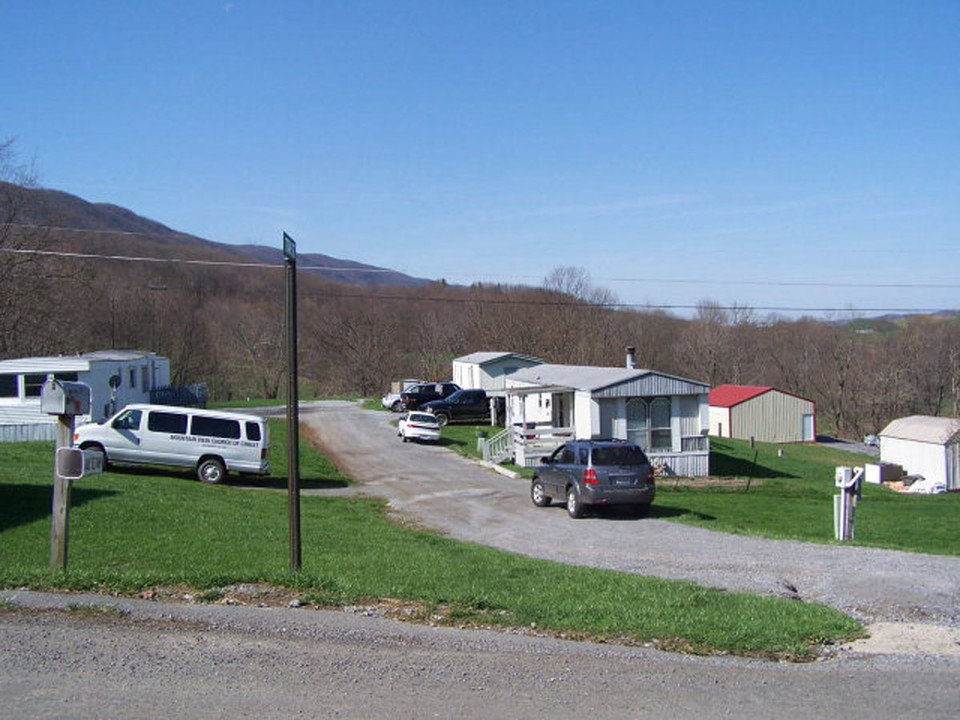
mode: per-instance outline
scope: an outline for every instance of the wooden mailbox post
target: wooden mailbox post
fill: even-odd
[[[72,448],[75,416],[90,413],[90,387],[83,383],[60,381],[50,375],[41,389],[41,411],[58,417],[55,445],[54,480],[52,505],[50,566],[57,569],[66,569],[67,558],[71,481],[102,470],[102,457],[99,453],[85,452]]]

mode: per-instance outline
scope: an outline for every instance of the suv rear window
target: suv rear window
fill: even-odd
[[[632,445],[624,445],[622,446],[614,446],[596,447],[592,449],[592,466],[639,465],[649,464],[646,457],[639,447]]]

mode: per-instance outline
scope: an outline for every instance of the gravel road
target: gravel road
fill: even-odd
[[[442,447],[400,443],[391,424],[395,415],[362,409],[353,402],[322,402],[301,409],[301,421],[311,429],[329,456],[358,483],[350,492],[386,497],[396,512],[455,537],[535,557],[667,578],[691,580],[706,586],[787,596],[828,604],[866,621],[917,621],[960,627],[960,558],[907,553],[859,547],[770,540],[720,533],[656,519],[656,502],[651,517],[638,519],[608,515],[572,521],[562,507],[536,508],[529,502],[527,482],[500,474],[480,464],[468,461]]]
[[[0,718],[314,718],[439,718],[597,720],[632,718],[731,718],[832,717],[884,720],[957,718],[960,706],[956,685],[960,662],[946,657],[865,656],[854,652],[832,660],[799,665],[728,657],[694,657],[656,651],[520,635],[405,624],[357,613],[212,605],[180,605],[98,596],[62,596],[5,590],[0,596],[38,611],[0,610]]]

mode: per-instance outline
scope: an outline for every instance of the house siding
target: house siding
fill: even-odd
[[[704,393],[705,385],[655,373],[651,373],[639,378],[595,391],[594,396],[598,398],[621,397],[646,397],[684,395],[700,395]]]
[[[486,361],[482,364],[459,360],[454,360],[452,364],[452,380],[463,388],[472,389],[483,389],[489,392],[503,392],[506,386],[506,378],[517,370],[538,365],[537,361],[514,355],[506,355],[500,359]]]
[[[77,423],[100,420],[130,403],[149,401],[149,389],[169,385],[169,362],[167,358],[150,354],[120,353],[115,358],[104,352],[82,356],[63,358],[31,358],[0,361],[0,374],[39,375],[76,372],[78,381],[89,386],[91,391],[90,413],[76,418]],[[0,398],[0,426],[36,426],[24,431],[39,439],[47,439],[43,425],[55,426],[57,418],[40,411],[40,397],[21,397]],[[112,391],[109,385],[111,375],[119,375],[121,382],[116,391],[115,403],[111,403]],[[6,428],[0,438],[19,438],[18,432]]]

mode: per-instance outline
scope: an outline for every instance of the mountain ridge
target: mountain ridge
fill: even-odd
[[[109,236],[119,234],[135,235],[160,246],[177,245],[231,255],[252,261],[282,264],[283,257],[281,249],[260,245],[223,243],[176,230],[158,221],[142,216],[131,210],[115,204],[102,202],[94,203],[67,192],[48,188],[33,188],[0,182],[0,221],[12,228],[42,228],[48,231],[79,232],[96,235],[101,243],[117,244]],[[398,271],[317,253],[298,253],[297,261],[311,273],[341,283],[364,286],[389,286],[418,287],[430,284],[432,280],[410,276]]]

